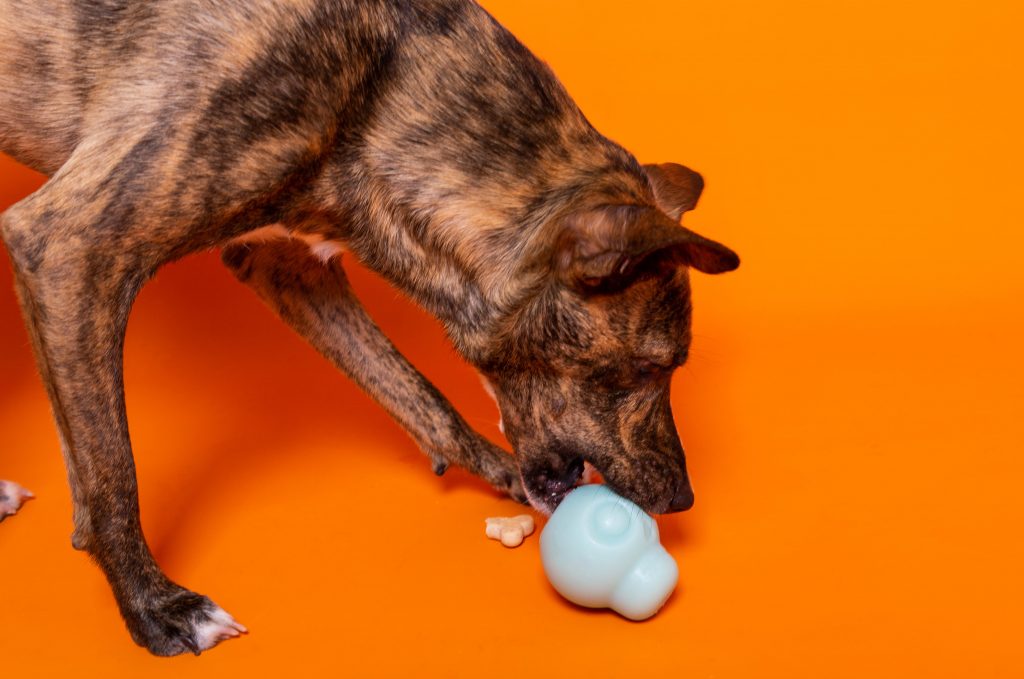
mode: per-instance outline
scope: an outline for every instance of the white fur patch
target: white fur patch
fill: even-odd
[[[329,262],[332,258],[344,252],[344,246],[338,241],[327,240],[318,234],[301,234],[293,233],[292,236],[306,243],[310,247],[311,253],[321,261],[325,263]]]
[[[498,406],[496,395],[493,388],[493,387],[487,378],[480,374],[480,377],[485,391],[492,399]],[[499,410],[499,417],[498,428],[501,433],[504,434],[503,418],[500,413],[500,408]]]
[[[0,520],[17,512],[23,503],[28,500],[35,497],[32,493],[13,482],[7,481],[0,481]]]
[[[274,240],[292,238],[306,243],[310,248],[311,252],[316,258],[325,263],[344,252],[345,248],[341,242],[325,239],[321,234],[296,232],[288,229],[283,224],[273,224],[250,231],[232,240],[231,243],[259,243]]]
[[[244,626],[238,623],[224,610],[217,607],[214,611],[208,614],[208,618],[197,625],[195,629],[195,637],[198,647],[203,651],[210,649],[220,642],[228,639],[235,638],[248,631]]]

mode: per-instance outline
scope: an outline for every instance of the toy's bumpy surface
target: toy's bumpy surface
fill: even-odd
[[[551,517],[541,535],[540,544],[542,560],[547,577],[557,591],[571,601],[582,606],[598,608],[607,607],[632,620],[642,620],[653,616],[670,596],[678,581],[678,569],[676,563],[659,542],[659,534],[656,522],[635,504],[617,495],[603,485],[586,485],[573,490],[561,503]]]

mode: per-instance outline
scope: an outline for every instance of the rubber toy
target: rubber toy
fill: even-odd
[[[555,589],[568,600],[585,607],[611,609],[631,620],[644,620],[656,614],[674,590],[678,581],[678,565],[660,543],[658,527],[654,520],[635,504],[619,496],[604,485],[583,485],[569,493],[552,514],[540,537],[541,558],[546,575]]]

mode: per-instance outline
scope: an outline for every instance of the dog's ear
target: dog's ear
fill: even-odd
[[[643,165],[644,169],[653,188],[657,205],[663,211],[675,222],[679,222],[684,212],[694,209],[703,190],[704,182],[700,174],[684,166],[673,163]]]
[[[567,218],[555,250],[555,267],[565,284],[584,290],[620,289],[630,283],[638,272],[654,266],[690,266],[711,275],[737,269],[740,258],[726,246],[706,238],[674,222],[659,209],[648,206],[626,205],[610,205],[575,213]]]

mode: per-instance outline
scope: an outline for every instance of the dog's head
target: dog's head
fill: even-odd
[[[575,211],[561,222],[550,270],[552,274],[505,326],[499,353],[482,369],[501,410],[504,432],[515,449],[524,485],[532,505],[550,513],[580,479],[584,461],[591,462],[615,491],[652,513],[683,511],[694,503],[682,446],[671,413],[669,394],[671,374],[688,359],[691,315],[689,269],[716,274],[736,269],[740,261],[734,252],[679,225],[682,213],[694,207],[704,185],[699,175],[677,164],[645,166],[654,201],[631,204],[600,204]]]

